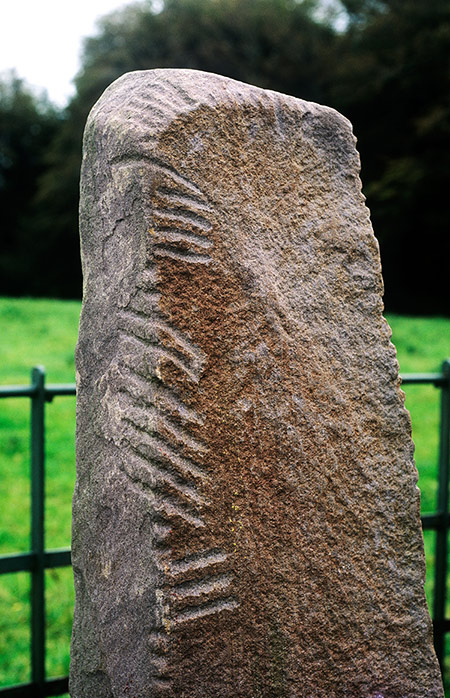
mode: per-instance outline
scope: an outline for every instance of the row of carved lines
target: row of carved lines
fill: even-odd
[[[189,523],[198,526],[204,526],[203,520],[199,518],[195,512],[186,508],[184,501],[180,503],[175,501],[167,493],[163,494],[151,486],[151,480],[169,485],[176,493],[178,497],[186,498],[195,505],[207,503],[198,493],[193,485],[191,477],[205,479],[208,475],[200,464],[176,451],[179,446],[168,440],[167,435],[156,429],[157,435],[148,433],[143,426],[136,423],[128,416],[122,419],[134,435],[134,440],[126,439],[130,448],[138,459],[134,469],[124,466],[127,474],[132,480],[139,482],[141,487],[152,491],[153,504],[167,513],[179,516]],[[131,398],[125,383],[120,390]],[[142,417],[147,421],[147,414],[142,410]],[[153,463],[147,462],[149,457]],[[186,437],[181,443],[186,443]]]
[[[133,459],[129,456],[124,468],[127,475],[144,489],[147,497],[151,498],[154,506],[163,510],[167,513],[180,516],[190,523],[196,526],[204,526],[203,520],[198,517],[195,509],[199,506],[204,506],[208,504],[207,500],[198,493],[191,477],[200,477],[204,480],[207,475],[199,463],[178,453],[174,443],[168,440],[167,435],[155,429],[152,434],[148,433],[148,428],[135,422],[129,415],[122,417],[123,428],[121,438],[128,445],[128,449],[134,453]],[[186,506],[185,498],[194,509]],[[177,502],[173,497],[174,493],[177,498],[183,501]],[[171,493],[167,491],[167,487],[171,489]]]
[[[166,582],[165,597],[169,600],[170,616],[175,622],[179,621],[183,618],[187,619],[191,619],[194,613],[199,616],[208,614],[212,609],[223,603],[228,605],[230,601],[235,601],[234,597],[230,594],[230,587],[234,577],[231,573],[226,572],[221,574],[206,574],[203,578],[172,584]]]
[[[195,525],[204,525],[204,522],[184,509],[172,501],[165,495],[158,500],[156,493],[152,492],[154,497],[153,502],[154,505],[163,507],[167,514],[181,515],[186,520]],[[190,486],[175,479],[166,472],[153,470],[153,478],[157,477],[160,481],[165,482],[175,488],[178,495],[187,496],[198,501],[198,496],[195,491]],[[190,343],[186,345],[183,336],[174,328],[166,323],[163,318],[159,318],[161,328],[171,334],[172,338],[179,342],[182,341],[186,349],[196,356],[198,356],[198,350]],[[161,441],[158,445],[143,429],[143,424],[134,423],[131,419],[131,429],[137,430],[137,434],[138,446],[142,447],[141,442],[143,438],[147,441],[147,445],[155,447],[161,452]],[[148,320],[145,313],[128,315],[132,322],[134,333],[143,334],[147,328],[142,326],[144,322]],[[179,431],[175,436],[182,437],[184,444],[189,438],[189,444],[192,448],[194,444],[190,436]],[[148,420],[148,416],[144,411],[140,411],[137,418],[141,417],[141,421],[145,424]],[[170,355],[172,360],[175,358],[177,364],[180,365],[180,356],[178,352],[178,356]],[[169,449],[169,463],[173,466],[173,451],[171,459]],[[141,482],[141,487],[148,487],[148,481]],[[157,353],[161,354],[161,349],[159,347],[155,349]],[[167,447],[171,445],[166,441],[166,460],[167,458]],[[129,473],[129,476],[136,476],[136,473]],[[138,336],[138,340],[146,341],[143,338]],[[146,475],[152,475],[148,471],[148,465]],[[185,370],[190,368],[186,366],[182,366]],[[201,444],[195,444],[201,448]],[[145,461],[141,461],[141,467]],[[135,326],[137,322],[137,329]]]
[[[186,496],[198,501],[198,495],[195,490],[189,485],[174,478],[166,472],[162,472],[160,468],[154,469],[150,474],[148,466],[144,467],[144,475],[150,476],[153,480],[157,479],[161,482],[174,488],[178,496]],[[135,309],[130,314],[129,310],[126,316],[131,323],[131,330],[128,322],[126,328],[122,326],[122,330],[130,332],[140,341],[146,341],[146,335],[148,328],[147,324],[149,316]],[[153,505],[162,506],[165,510],[167,514],[181,515],[184,519],[195,525],[202,525],[204,522],[182,508],[169,499],[166,492],[158,501],[157,493],[153,491],[154,500]],[[159,329],[165,330],[168,335],[185,350],[189,351],[193,358],[198,357],[198,350],[190,343],[186,344],[185,339],[181,333],[168,323],[161,316],[156,320],[159,320]],[[143,432],[148,443],[150,436],[143,431],[139,432],[147,422],[148,421],[146,413],[142,411],[138,413],[138,420],[141,424],[131,421],[131,428],[138,431],[137,436],[138,446],[143,446],[138,442],[142,441]],[[148,488],[148,480],[142,481],[142,477],[139,478],[141,487]],[[180,353],[177,352],[178,355],[171,355],[171,360],[175,359],[179,367]],[[192,377],[196,377],[194,373],[190,371],[188,366],[182,365],[181,367],[188,371]],[[146,460],[140,460],[142,471],[142,463],[146,464]],[[128,473],[135,478],[137,473]],[[152,301],[156,300],[154,294],[152,294]],[[154,350],[157,352],[162,348],[159,347]],[[184,435],[184,444],[188,435]],[[190,447],[194,444],[190,441]],[[139,413],[142,419],[139,420]],[[150,277],[152,282],[154,277]],[[189,357],[184,358],[189,361]],[[178,437],[182,434],[178,432]]]
[[[177,496],[182,498],[183,507],[185,498],[192,507],[203,507],[209,504],[208,500],[198,492],[194,484],[182,477],[174,468],[172,461],[158,453],[156,444],[151,442],[146,444],[150,449],[150,454],[146,451],[143,444],[137,445],[124,434],[124,441],[134,455],[129,454],[124,468],[127,474],[135,481],[139,482],[157,496],[165,497],[169,504],[173,499],[167,489],[161,491],[161,487],[170,488]]]
[[[152,522],[152,534],[157,545],[155,559],[159,570],[178,584],[191,583],[198,579],[195,575],[204,573],[217,575],[223,573],[223,564],[227,562],[230,555],[217,547],[186,553],[182,558],[172,559],[172,551],[165,541],[172,530],[171,522],[162,514],[155,512]]]
[[[180,85],[169,80],[165,77],[161,76],[158,81],[157,86],[158,93],[162,93],[165,97],[161,98],[157,95],[154,87],[148,96],[144,97],[139,94],[138,96],[140,108],[144,107],[147,112],[149,102],[158,102],[163,108],[168,109],[176,100],[183,108],[197,106],[201,103],[188,93],[189,92]],[[278,127],[283,134],[285,130],[286,114],[286,105],[282,103],[278,95],[272,94],[265,95],[268,103],[271,103],[277,122],[281,122]],[[249,102],[252,96],[254,106],[260,106],[261,95],[249,95],[247,91],[244,95],[246,102]]]
[[[152,356],[156,359],[165,359],[169,361],[186,374],[189,379],[195,383],[199,382],[201,371],[201,367],[186,360],[186,356],[177,350],[166,346],[161,346],[161,342],[153,341],[123,327],[119,328],[123,331],[123,343],[130,345],[131,351],[140,351],[144,350],[148,356]],[[123,350],[126,351],[127,347],[123,345]]]
[[[226,592],[232,578],[230,574],[223,574],[219,575],[209,575],[201,580],[186,580],[171,586],[170,592],[172,601],[176,600],[178,602],[184,598],[187,606],[178,610],[172,621],[178,623],[198,618],[225,610],[231,610],[239,605],[236,599],[232,597],[211,600],[197,604],[192,604],[192,598],[218,592]],[[183,574],[189,571],[205,568],[226,560],[226,555],[213,549],[205,554],[193,556],[190,560],[185,558],[181,560],[169,563],[168,570],[171,575]],[[199,523],[203,520],[195,520],[178,507],[174,509],[172,504],[167,501],[167,494],[163,493],[166,515],[181,515],[189,523]],[[145,470],[150,466],[145,458],[142,462]],[[167,564],[162,564],[161,567],[167,568]],[[152,504],[157,502],[156,496]]]
[[[238,607],[238,601],[232,596],[204,601],[196,604],[192,603],[192,599],[214,593],[226,593],[233,577],[229,573],[222,574],[208,575],[200,580],[184,580],[169,587],[170,598],[177,603],[178,609],[175,615],[171,619],[173,623],[177,624],[196,619],[225,610],[232,610]],[[171,575],[175,576],[196,570],[201,570],[226,561],[227,555],[216,549],[186,557],[180,560],[167,562],[165,558],[161,561],[161,568]],[[174,511],[169,507],[165,514],[180,514],[180,510]],[[149,467],[146,459],[143,467]],[[180,603],[186,603],[185,607],[180,607]],[[166,528],[165,533],[171,530]]]
[[[203,596],[207,594],[219,591],[225,591],[231,580],[231,575],[217,575],[211,576],[201,582],[196,581],[192,582],[182,582],[171,591],[172,599],[174,594],[178,598],[187,596],[187,600],[195,596]],[[203,603],[194,605],[191,603],[185,608],[180,611],[173,619],[174,623],[179,623],[205,616],[225,610],[231,610],[238,606],[236,599],[232,597],[218,600],[210,600]],[[144,461],[146,467],[148,461]],[[160,665],[162,671],[164,667]]]
[[[199,608],[191,606],[178,615],[176,619],[179,622],[203,615],[215,612],[224,608],[233,608],[238,603],[233,599],[227,599],[219,602],[215,601],[204,604]],[[171,233],[180,237],[179,241],[197,242],[206,247],[211,245],[210,241],[201,236],[194,236],[186,231],[184,231],[184,236],[181,234],[179,229],[170,229],[162,232]],[[183,257],[189,256],[189,261],[211,261],[205,255],[195,258],[194,255],[186,255],[186,252]],[[172,216],[165,210],[166,218],[180,222],[180,212],[175,212]],[[218,586],[216,581],[206,586],[200,587],[203,589],[203,593],[208,590],[211,591]],[[175,251],[169,248],[164,248],[159,251],[167,256],[171,253],[173,255]],[[193,222],[189,212],[187,218],[190,218],[189,223]],[[208,221],[205,226],[209,231],[210,225]],[[227,578],[221,577],[222,585]],[[199,223],[198,217],[195,222]]]
[[[117,391],[123,395],[127,401],[132,403],[129,407],[129,412],[127,416],[135,426],[144,430],[149,434],[154,433],[159,433],[167,439],[167,432],[172,443],[180,444],[192,451],[194,451],[200,456],[208,451],[208,447],[204,442],[190,434],[188,430],[176,423],[172,416],[154,404],[145,399],[145,396],[137,396],[130,391],[126,385]]]
[[[127,104],[127,112],[129,116],[134,108],[141,124],[145,124],[152,123],[156,115],[167,121],[168,117],[173,119],[181,112],[186,111],[186,107],[193,106],[198,103],[189,96],[187,92],[178,86],[172,83],[159,81],[156,85],[149,84],[150,91],[147,95],[146,93],[133,95]],[[166,96],[159,98],[158,93]]]
[[[167,178],[171,183],[177,187],[181,187],[184,196],[189,196],[193,194],[208,206],[207,200],[202,190],[190,179],[179,173],[174,167],[154,156],[143,152],[128,152],[130,153],[120,154],[112,157],[110,162],[111,166],[116,165],[126,167],[130,165],[149,169],[149,174]]]
[[[221,573],[216,570],[214,574],[207,574],[200,579],[183,579],[179,582],[176,581],[177,576],[195,573],[200,570],[204,572],[221,563],[226,562],[228,556],[217,548],[188,555],[178,560],[172,561],[163,558],[159,567],[174,578],[175,584],[172,583],[164,595],[171,602],[176,604],[176,608],[170,616],[170,624],[176,626],[182,623],[199,619],[209,615],[238,608],[240,602],[233,596],[228,594],[224,597],[210,599],[206,598],[212,594],[227,594],[233,577],[228,573]],[[167,628],[162,628],[158,631],[153,632],[152,636],[156,643],[152,648],[153,652],[165,653],[165,645],[164,640],[167,636]],[[154,678],[167,678],[167,664],[153,657],[152,661],[158,673]]]
[[[130,380],[136,391],[134,395],[142,401],[144,405],[154,405],[148,399],[149,386],[151,385],[157,402],[156,407],[167,410],[171,414],[175,414],[182,420],[201,425],[204,425],[204,419],[194,410],[185,404],[178,393],[172,388],[168,386],[158,377],[153,374],[143,374],[134,367],[122,359],[117,364],[128,373],[127,384]]]
[[[180,454],[176,451],[180,446],[197,452],[196,459],[207,451],[207,447],[194,438],[184,429],[180,429],[159,412],[157,408],[151,407],[152,412],[135,406],[136,402],[125,386],[119,390],[131,405],[128,406],[126,415],[122,416],[122,420],[125,426],[122,435],[123,439],[127,434],[135,442],[134,446],[137,450],[138,454],[145,458],[148,454],[142,449],[149,448],[153,457],[169,463],[169,467],[173,466],[178,467],[183,474],[184,478],[178,477],[178,484],[176,470],[170,473],[167,467],[160,471],[159,479],[169,483],[169,478],[172,478],[172,487],[178,486],[180,493],[193,499],[198,499],[189,489],[189,483],[186,479],[186,475],[206,477],[204,469],[198,461]],[[156,477],[156,471],[152,474]]]
[[[212,600],[200,605],[192,605],[182,610],[170,618],[170,629],[190,621],[195,621],[211,615],[215,615],[227,611],[233,611],[239,608],[240,604],[238,600],[232,595],[222,599]],[[170,689],[172,685],[171,672],[171,667],[168,659],[163,655],[168,653],[168,646],[165,651],[160,649],[161,645],[160,642],[157,646],[150,644],[152,655],[150,658],[150,662],[156,670],[154,674],[155,687],[167,688]],[[154,635],[155,639],[161,634],[154,630]],[[161,654],[157,655],[158,649]],[[168,632],[166,637],[169,638]]]
[[[199,233],[184,231],[184,241],[182,231],[178,228],[177,233],[180,242],[194,243],[206,247],[212,243],[200,233],[212,229],[212,224],[199,213],[193,211],[176,209],[169,212],[164,208],[161,212],[157,210],[153,212],[156,217],[160,215],[163,221],[176,222],[197,228]],[[155,158],[141,154],[118,156],[112,159],[111,163],[125,165],[132,164],[153,165],[154,168],[169,177],[176,184],[193,191],[198,196],[202,197],[202,204],[201,211],[212,210],[208,203],[203,198],[203,194],[200,189],[189,180],[178,173],[173,167]],[[181,261],[192,263],[208,264],[213,260],[209,255],[199,254],[194,251],[175,247],[161,243],[156,246],[155,256],[169,257]],[[193,207],[198,206],[197,199],[192,198],[188,192],[178,192],[178,195],[189,201]],[[149,229],[153,234],[159,235],[150,225]],[[174,230],[170,226],[165,226],[167,231]],[[162,193],[168,189],[161,187]]]
[[[179,622],[192,619],[201,616],[216,612],[223,609],[236,607],[237,601],[232,598],[218,601],[214,600],[200,606],[190,606],[178,614],[175,620]],[[197,583],[194,588],[193,583],[189,583],[189,587],[185,587],[185,582],[180,589],[180,594],[183,587],[188,593],[188,598],[195,594],[199,594],[210,593],[218,588],[218,584],[222,589],[227,586],[231,577],[222,576],[211,580],[200,585]],[[138,427],[134,423],[133,427]],[[147,465],[146,461],[143,462]]]
[[[169,183],[159,184],[155,193],[157,199],[161,199],[165,202],[168,202],[171,206],[175,206],[176,210],[183,209],[187,210],[187,215],[195,214],[203,220],[204,214],[214,213],[215,209],[208,201],[204,195],[195,194],[183,185],[176,185],[171,177]],[[206,219],[206,225],[210,222]],[[169,178],[166,175],[166,180]]]
[[[175,624],[197,619],[224,610],[230,610],[237,608],[239,604],[235,597],[228,595],[223,598],[204,599],[208,594],[227,593],[233,577],[229,572],[215,575],[209,574],[198,580],[183,580],[179,583],[172,584],[168,582],[164,594],[168,602],[176,603],[177,608],[170,620]],[[179,574],[201,569],[203,571],[209,567],[225,561],[228,556],[220,550],[207,551],[200,556],[196,555],[189,561],[189,556],[179,561],[168,561],[165,555],[161,556],[159,567],[167,573],[175,577]],[[169,518],[180,513],[177,509],[172,509],[169,504],[164,514]],[[197,597],[201,600],[198,604],[192,601]],[[155,505],[155,498],[151,498],[151,506]],[[142,489],[138,487],[138,492],[142,495]],[[196,523],[188,520],[188,523]]]
[[[198,233],[199,237],[205,237],[205,234],[211,231],[213,226],[212,223],[197,211],[190,210],[183,207],[178,207],[174,206],[175,202],[173,198],[167,198],[167,203],[170,207],[169,209],[166,204],[161,208],[157,207],[153,207],[152,212],[154,217],[163,221],[175,222],[195,229]],[[160,204],[165,202],[160,200],[163,197],[159,197]]]
[[[160,436],[156,437],[142,434],[129,420],[124,418],[125,423],[124,432],[124,439],[134,451],[135,457],[132,461],[133,470],[136,474],[141,473],[141,477],[148,475],[147,484],[151,485],[156,482],[165,483],[178,492],[182,496],[199,506],[208,505],[207,500],[196,490],[197,483],[189,478],[175,465],[174,458],[170,459],[167,447],[168,442]],[[137,446],[134,437],[138,437],[142,440]],[[151,462],[147,463],[147,457]],[[165,449],[165,455],[162,450]]]
[[[229,588],[233,580],[233,575],[229,572],[220,570],[221,566],[228,561],[228,555],[217,547],[188,555],[181,559],[172,561],[166,561],[162,566],[168,577],[164,591],[165,596],[169,595],[170,604],[177,606],[173,611],[173,622],[181,622],[222,610],[231,606],[237,607],[238,603],[234,597],[229,595]],[[185,574],[196,574],[200,571],[203,577],[185,580]],[[176,581],[180,575],[184,576],[181,581]],[[214,594],[214,598],[204,599]]]
[[[180,85],[169,80],[165,76],[159,75],[157,81],[149,83],[147,93],[142,91],[134,94],[127,104],[128,111],[135,109],[140,122],[152,124],[152,110],[157,110],[160,116],[167,120],[167,116],[172,115],[172,119],[190,107],[194,107],[204,104],[204,94],[201,102],[195,98],[185,89]],[[279,98],[269,95],[277,122],[285,122],[284,110]],[[260,95],[246,93],[242,94],[246,103],[259,107],[261,103]],[[280,124],[280,132],[285,131]]]
[[[153,274],[147,278],[140,279],[142,284],[146,284],[146,288],[140,287],[132,302],[119,313],[119,329],[123,332],[125,337],[131,335],[136,339],[148,342],[148,346],[160,346],[160,337],[154,334],[148,336],[154,328],[171,339],[170,340],[179,347],[172,349],[175,353],[171,356],[177,365],[188,373],[193,380],[198,381],[199,377],[199,370],[206,361],[207,357],[200,347],[193,342],[186,334],[174,326],[165,313],[160,310],[159,305],[162,295],[155,285]],[[163,349],[170,351],[166,344]]]
[[[149,86],[151,92],[133,95],[127,103],[127,118],[132,121],[136,120],[136,125],[142,129],[145,141],[158,141],[157,136],[152,136],[148,128],[154,125],[155,116],[165,122],[173,120],[186,111],[186,107],[199,105],[198,101],[193,98],[184,90],[178,86],[170,84],[172,89],[168,89],[166,84],[160,82]],[[274,114],[280,133],[284,134],[285,128],[285,111],[279,101],[272,99]],[[249,103],[249,95],[246,95],[246,102]],[[255,99],[254,105],[259,104],[259,100]]]
[[[166,201],[172,208],[153,208],[152,215],[156,226],[150,228],[150,232],[160,240],[166,241],[155,245],[154,252],[156,256],[163,256],[190,263],[209,264],[212,260],[210,255],[199,253],[194,250],[178,246],[182,244],[195,245],[204,249],[209,249],[213,243],[204,235],[213,228],[210,221],[201,214],[212,209],[209,205],[203,204],[199,212],[197,203],[188,196],[175,190],[165,189],[161,187],[157,193],[162,204]],[[177,202],[182,205],[187,202],[191,205],[191,210],[176,206]],[[189,230],[177,227],[177,223],[189,228]],[[162,192],[171,192],[166,195]],[[166,243],[176,243],[171,245]]]
[[[146,92],[132,92],[127,101],[127,112],[128,118],[132,118],[134,112],[139,119],[139,123],[145,124],[153,122],[155,113],[165,119],[173,118],[178,115],[180,111],[186,111],[187,106],[193,106],[195,103],[185,90],[181,91],[179,86],[159,80],[157,83],[149,83]]]
[[[205,521],[200,516],[196,516],[184,503],[180,503],[164,491],[160,495],[143,479],[122,465],[120,467],[129,480],[131,486],[136,492],[144,497],[152,510],[164,517],[169,521],[181,519],[186,523],[196,528],[205,528]]]
[[[148,331],[154,328],[168,336],[185,354],[190,355],[185,358],[192,358],[198,362],[205,363],[206,356],[199,346],[192,342],[187,335],[174,326],[158,308],[154,306],[150,310],[151,314],[130,304],[127,308],[120,312],[119,318],[126,321],[135,328],[142,333],[137,336],[145,338]],[[126,331],[127,328],[118,328]]]
[[[169,468],[174,467],[174,477],[177,473],[189,484],[191,476],[202,481],[206,480],[208,476],[203,466],[189,458],[179,453],[175,444],[169,441],[165,435],[160,433],[156,436],[147,433],[134,424],[129,422],[128,418],[122,418],[128,424],[130,429],[134,431],[134,435],[138,441],[138,446],[132,445],[138,450],[137,454],[144,458],[151,457],[162,464],[162,468],[166,464],[167,473],[169,473]]]
[[[200,604],[194,605],[191,603],[185,608],[178,612],[172,620],[176,623],[180,623],[198,618],[225,610],[231,610],[237,607],[238,603],[236,599],[232,597],[218,600],[214,599]],[[222,575],[205,581],[201,583],[184,582],[180,584],[179,591],[179,595],[183,595],[183,588],[188,599],[196,595],[202,595],[215,592],[219,590],[223,592],[231,579],[231,577]],[[192,567],[205,566],[204,561],[194,560]],[[182,561],[182,565],[185,570],[186,561]],[[217,557],[211,562],[218,562]],[[160,670],[164,670],[164,667],[160,665]],[[223,556],[218,559],[224,559]]]
[[[152,404],[148,401],[144,403],[144,398],[133,395],[125,386],[118,391],[124,396],[128,403],[128,412],[126,416],[129,421],[138,429],[140,429],[150,435],[158,433],[167,440],[170,440],[174,445],[176,444],[195,452],[195,458],[201,458],[208,450],[208,446],[201,440],[194,436],[184,427],[175,422],[172,415],[168,415],[156,405]]]
[[[165,336],[169,339],[173,340],[173,334],[166,333],[160,328],[161,335],[156,334],[150,323],[145,323],[145,321],[140,324],[132,319],[122,317],[119,327],[121,334],[121,345],[124,353],[131,348],[135,350],[144,351],[147,360],[151,357],[153,357],[149,363],[154,364],[155,371],[159,359],[168,360],[187,375],[191,380],[197,384],[203,371],[204,360],[192,355],[188,356],[180,347],[180,343],[175,347],[163,341]]]
[[[161,454],[166,448],[166,458],[171,457],[183,473],[188,473],[195,477],[205,479],[208,475],[203,466],[184,455],[179,449],[178,445],[173,442],[169,442],[166,435],[161,434],[159,438],[151,437],[147,432],[146,437],[149,442],[154,442]],[[141,377],[142,374],[137,373],[135,369],[122,361],[121,365],[124,370],[129,372],[129,376],[123,375],[124,382],[119,388],[119,390],[127,393],[131,397],[129,390],[129,377],[133,382],[136,376]],[[153,406],[145,396],[140,395],[136,398],[141,401],[144,407],[148,405]],[[179,400],[171,391],[166,390],[171,398]],[[179,410],[186,410],[190,409],[179,403]],[[203,453],[207,450],[206,445],[202,444]],[[196,418],[197,423],[201,423],[200,419]],[[193,417],[192,410],[190,416]],[[167,387],[163,384],[164,388]],[[138,425],[134,425],[138,428]]]

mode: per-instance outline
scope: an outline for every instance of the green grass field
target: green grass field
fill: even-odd
[[[80,305],[76,302],[0,298],[0,384],[29,384],[31,366],[38,364],[45,365],[48,383],[74,382],[74,354]],[[21,398],[0,400],[0,554],[27,551],[29,544],[30,493],[29,476],[29,399]],[[75,400],[71,397],[58,397],[47,407],[46,436],[46,548],[69,546],[70,540],[71,500],[75,474],[74,457]],[[0,576],[0,685],[29,681],[29,579],[26,573]],[[439,371],[442,360],[450,354],[450,319],[432,318],[415,318],[389,315],[388,320],[393,330],[393,340],[397,347],[401,373]],[[431,386],[405,386],[407,408],[411,411],[423,512],[431,512],[435,509],[439,411],[439,391]],[[49,676],[63,675],[68,672],[70,635],[73,598],[71,569],[63,568],[47,571],[47,671]],[[427,532],[425,539],[428,575],[425,593],[430,600],[432,592],[433,550],[433,532]]]

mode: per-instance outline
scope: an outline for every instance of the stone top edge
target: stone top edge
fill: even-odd
[[[214,107],[251,104],[276,108],[285,107],[298,112],[299,116],[325,117],[333,122],[334,127],[352,134],[352,126],[348,119],[332,108],[275,91],[262,88],[220,75],[193,69],[158,68],[154,69],[129,72],[116,79],[103,93],[91,110],[87,121],[86,130],[90,128],[92,122],[101,123],[105,126],[121,120],[135,122],[142,117],[143,125],[153,127],[154,135],[162,131],[175,117],[194,111],[203,106]],[[155,111],[159,116],[159,120],[154,118]],[[154,107],[151,112],[152,102]]]

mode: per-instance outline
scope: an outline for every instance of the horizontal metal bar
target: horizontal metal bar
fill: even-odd
[[[15,397],[32,397],[36,394],[37,390],[35,386],[10,386],[6,385],[4,386],[0,386],[0,398]]]
[[[411,373],[407,374],[400,375],[402,384],[431,384],[438,387],[445,385],[446,381],[445,376],[441,373]]]
[[[67,566],[71,565],[71,548],[62,548],[60,549],[48,550],[44,552],[44,567],[47,569]]]
[[[49,402],[56,396],[74,396],[76,393],[76,387],[74,383],[69,384],[50,384],[44,387],[44,399]],[[0,398],[23,397],[35,397],[37,390],[36,386],[7,386],[0,386]]]
[[[425,514],[421,516],[422,526],[424,530],[434,529],[435,530],[439,530],[445,527],[445,517],[441,514],[435,513],[430,514]]]
[[[439,631],[443,634],[448,633],[450,632],[450,619],[446,619],[438,622],[434,620],[432,620],[434,632]]]
[[[45,386],[45,394],[51,396],[76,395],[76,386],[74,382],[69,384],[49,384]]]
[[[30,571],[33,566],[33,553],[16,553],[18,554],[4,555],[0,556],[0,574],[24,571]]]
[[[27,552],[0,556],[0,574],[4,574],[23,571],[28,572],[32,571],[35,567],[37,559],[35,554]],[[49,569],[58,567],[71,566],[71,553],[70,548],[61,548],[63,549],[47,550],[44,554],[44,565],[45,569]]]
[[[30,698],[30,696],[36,695],[37,685],[33,683],[27,683],[18,685],[0,688],[0,694],[1,698]],[[45,696],[60,696],[68,692],[68,676],[45,680],[44,686]]]

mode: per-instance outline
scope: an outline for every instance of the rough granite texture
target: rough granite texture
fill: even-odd
[[[410,423],[399,384],[397,359],[382,312],[382,283],[378,250],[360,188],[359,161],[350,123],[334,110],[217,76],[189,70],[157,70],[127,74],[110,86],[91,112],[85,132],[81,193],[81,222],[84,298],[77,355],[78,386],[77,479],[74,501],[73,550],[76,602],[72,649],[71,694],[72,698],[429,698],[443,696],[423,588],[425,571]]]

